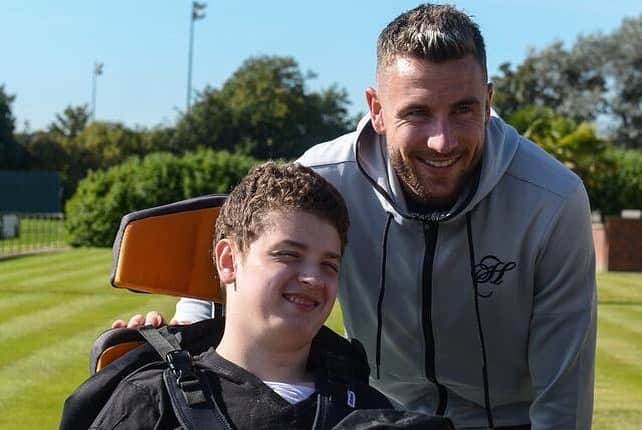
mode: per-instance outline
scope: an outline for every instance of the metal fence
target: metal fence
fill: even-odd
[[[0,258],[16,255],[46,251],[64,248],[67,246],[64,240],[64,231],[63,229],[64,217],[62,213],[25,214],[18,213],[0,213]]]

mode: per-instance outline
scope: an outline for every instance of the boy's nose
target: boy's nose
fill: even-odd
[[[300,274],[299,279],[301,284],[309,288],[319,288],[323,287],[323,282],[320,277],[318,273],[314,273],[310,271],[305,271]]]

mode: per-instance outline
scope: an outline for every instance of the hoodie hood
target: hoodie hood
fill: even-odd
[[[463,193],[450,210],[426,215],[416,214],[411,214],[406,203],[399,181],[389,161],[385,136],[376,134],[371,124],[369,115],[362,118],[357,128],[355,150],[355,157],[358,167],[375,189],[379,200],[383,208],[392,215],[397,222],[401,224],[413,220],[444,222],[466,214],[490,192],[500,180],[508,168],[519,146],[520,137],[516,130],[507,124],[500,118],[493,115],[486,128],[479,180],[472,194]]]

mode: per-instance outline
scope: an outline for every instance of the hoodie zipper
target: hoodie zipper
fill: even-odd
[[[443,415],[445,411],[447,403],[447,392],[444,386],[438,383],[436,376],[435,365],[435,354],[434,337],[432,323],[432,283],[433,265],[439,224],[432,222],[423,224],[425,247],[425,251],[423,265],[423,309],[422,315],[425,347],[425,373],[427,378],[436,385],[438,392],[438,401],[437,408],[435,412],[436,415]]]

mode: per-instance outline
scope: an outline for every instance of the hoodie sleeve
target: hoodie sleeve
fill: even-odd
[[[189,298],[181,298],[176,305],[176,311],[173,318],[178,321],[187,321],[191,323],[207,319],[212,317],[212,310],[213,306],[212,303],[207,301]]]
[[[535,276],[535,288],[528,349],[529,366],[535,398],[530,408],[530,417],[533,430],[556,429],[590,429],[593,409],[594,365],[596,341],[596,291],[594,247],[592,237],[589,203],[584,187],[580,184],[562,205],[557,216],[551,222],[545,244],[540,253]]]

